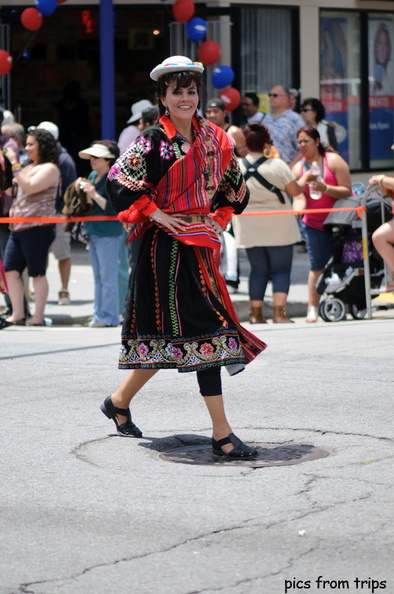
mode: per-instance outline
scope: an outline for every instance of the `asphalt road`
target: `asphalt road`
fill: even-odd
[[[280,594],[300,592],[394,592],[393,545],[393,423],[392,419],[394,310],[375,312],[372,320],[307,325],[301,316],[293,325],[254,325],[252,330],[270,345],[242,374],[231,378],[222,373],[228,415],[235,432],[244,440],[258,445],[260,456],[254,465],[217,463],[209,453],[210,425],[194,376],[165,370],[156,375],[133,402],[132,415],[145,434],[140,440],[116,437],[113,424],[98,410],[101,402],[125,377],[117,368],[120,328],[90,329],[76,322],[91,311],[91,270],[76,261],[70,290],[75,302],[61,314],[54,302],[57,276],[51,264],[51,300],[47,312],[54,322],[52,327],[12,327],[0,332],[2,427],[1,433],[0,534],[0,594],[217,594]],[[177,462],[166,459],[177,454],[179,448],[193,448],[187,457],[181,452]],[[314,452],[326,457],[304,460],[302,452]]]

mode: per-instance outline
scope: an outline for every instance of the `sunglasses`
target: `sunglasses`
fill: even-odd
[[[269,93],[268,96],[271,97],[276,98],[280,96],[288,96],[285,94]]]
[[[304,108],[300,110],[302,111],[301,112],[315,111],[311,108]]]

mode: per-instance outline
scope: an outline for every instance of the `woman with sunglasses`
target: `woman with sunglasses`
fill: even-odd
[[[301,105],[301,114],[306,126],[311,126],[317,129],[319,133],[321,142],[336,151],[338,150],[338,141],[336,135],[336,126],[334,122],[329,122],[323,118],[325,118],[325,108],[322,102],[316,98],[306,98]]]

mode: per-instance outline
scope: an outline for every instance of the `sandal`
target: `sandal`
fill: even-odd
[[[58,294],[58,305],[70,305],[71,303],[70,296],[68,290],[64,289],[62,289]]]
[[[117,433],[121,436],[128,437],[142,437],[142,433],[140,429],[132,422],[131,414],[129,409],[122,409],[114,406],[111,397],[109,395],[101,405],[101,411],[110,419],[114,420],[117,429]],[[119,415],[127,417],[126,423],[120,424],[118,420],[116,415]]]
[[[46,326],[45,318],[42,322],[35,323],[30,321],[33,318],[29,318],[24,325],[32,327],[33,326]]]
[[[2,316],[0,316],[0,330],[1,330],[8,327],[13,325],[13,323],[8,321]]]
[[[256,457],[258,453],[256,450],[248,446],[241,441],[234,433],[230,433],[227,437],[217,441],[212,438],[212,446],[213,454],[219,456],[224,456],[233,459],[242,459]],[[224,452],[221,448],[225,445],[231,443],[235,447],[229,452]]]
[[[26,324],[26,318],[22,318],[16,321],[12,321],[5,319],[3,320],[6,322],[6,326],[3,326],[3,328],[6,327],[13,325],[20,326],[25,326]]]

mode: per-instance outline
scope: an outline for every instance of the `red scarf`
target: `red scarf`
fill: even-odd
[[[149,196],[145,195],[141,197],[128,209],[120,213],[119,217],[122,222],[138,223],[129,240],[139,238],[153,223],[146,218],[152,203],[166,213],[177,213],[181,212],[194,213],[205,215],[211,211],[211,200],[217,190],[232,157],[233,151],[231,140],[222,129],[198,116],[192,119],[195,135],[195,140],[186,154],[174,162],[167,172],[152,190]],[[200,245],[220,250],[220,242],[213,228],[209,223],[200,222],[191,224],[183,232],[173,233],[158,225],[162,229],[182,242],[191,245]],[[171,142],[177,134],[176,128],[169,117],[163,115],[158,122],[164,127],[164,132]]]

